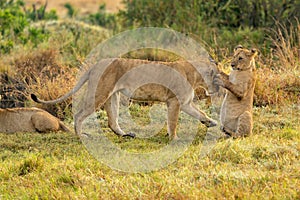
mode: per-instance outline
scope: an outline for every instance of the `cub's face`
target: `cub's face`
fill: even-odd
[[[257,50],[255,49],[253,49],[249,50],[244,48],[240,45],[236,47],[234,51],[234,55],[231,64],[233,70],[237,70],[242,71],[246,70],[251,69],[252,66],[255,66],[251,64],[254,62],[254,59],[257,54]]]

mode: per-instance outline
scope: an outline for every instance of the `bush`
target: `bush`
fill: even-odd
[[[12,76],[5,72],[0,74],[0,108],[9,108],[20,107],[24,107],[27,100],[27,98],[24,92],[26,90],[26,86],[23,81],[10,77]]]
[[[259,106],[273,105],[274,106],[280,106],[288,104],[292,102],[298,104],[296,103],[300,103],[300,84],[299,73],[294,73],[290,71],[287,71],[283,73],[279,70],[280,71],[273,71],[266,67],[257,70],[257,80],[255,90],[254,105]]]
[[[58,17],[55,10],[50,10],[50,12],[46,12],[47,4],[47,0],[44,6],[43,4],[42,6],[38,8],[37,9],[36,4],[32,4],[32,9],[27,10],[24,6],[23,9],[25,10],[26,16],[26,17],[32,21],[45,20],[57,20],[58,18]]]
[[[40,50],[27,54],[21,56],[15,60],[15,69],[17,73],[16,78],[24,81],[27,86],[26,91],[27,97],[31,93],[37,94],[40,98],[48,100],[57,98],[61,96],[70,90],[73,86],[76,81],[76,77],[77,69],[68,67],[64,65],[59,62],[60,56],[56,50],[52,49],[46,49],[44,50]],[[39,107],[62,119],[63,119],[71,113],[71,103],[72,99],[68,99],[63,102],[53,105],[36,105]]]
[[[16,42],[20,41],[21,40],[19,39],[23,37],[23,32],[25,28],[29,23],[28,19],[26,19],[25,14],[22,12],[21,7],[24,3],[21,1],[13,2],[15,1],[0,1],[1,6],[0,11],[0,27],[1,27],[0,31],[1,41],[0,45],[1,51],[0,53],[8,53],[13,47]]]
[[[242,26],[247,27],[261,27],[272,26],[274,23],[274,18],[284,23],[291,21],[295,21],[296,18],[300,19],[300,2],[291,0],[287,1],[271,0],[262,1],[252,0],[248,1],[230,0],[221,0],[217,1],[213,0],[200,0],[196,1],[192,0],[188,0],[184,1],[178,0],[171,1],[171,0],[162,1],[158,0],[124,0],[127,10],[123,12],[127,25],[150,26],[168,27],[176,29],[180,31],[190,31],[194,32],[201,28],[201,24],[206,24],[215,27],[227,27],[234,28]]]
[[[199,41],[205,41],[210,47],[217,48],[222,48],[226,47],[231,49],[236,45],[240,43],[251,46],[254,44],[260,49],[269,48],[271,42],[266,40],[266,28],[273,28],[276,20],[280,22],[288,28],[290,24],[297,25],[297,21],[300,17],[300,12],[296,12],[300,9],[300,1],[286,1],[272,0],[262,1],[252,0],[248,1],[228,0],[222,0],[218,1],[210,0],[200,0],[196,1],[192,0],[183,1],[179,0],[170,1],[150,0],[124,0],[126,9],[119,14],[124,18],[124,27],[149,26],[171,28],[184,33],[189,33]]]
[[[117,16],[114,14],[107,13],[105,4],[102,4],[99,8],[97,13],[91,14],[88,16],[87,21],[92,24],[94,25],[98,25],[115,31],[119,28],[118,27]]]
[[[167,0],[168,1],[152,0],[125,0],[124,2],[127,10],[120,13],[125,19],[125,27],[132,26],[147,26],[164,27],[168,27],[184,32],[194,32],[201,28],[201,19],[198,12],[199,5],[190,0],[186,1],[181,1],[177,0],[173,1]]]
[[[77,10],[69,3],[67,3],[63,6],[69,11],[67,13],[68,17],[72,18],[76,16],[78,14],[78,10]]]
[[[76,80],[77,69],[69,67],[60,63],[60,54],[54,49],[41,49],[28,53],[24,53],[14,58],[14,72],[4,72],[1,76],[0,82],[1,80],[0,94],[1,96],[0,107],[4,108],[11,107],[22,107],[33,103],[29,96],[33,93],[37,94],[40,98],[48,100],[60,97],[71,89]],[[36,104],[36,106],[41,108],[62,119],[64,119],[71,116],[71,103],[72,99],[68,99],[63,102],[53,105]]]
[[[28,28],[31,21],[50,19],[57,19],[55,11],[50,11],[50,13],[45,12],[46,5],[38,9],[28,10],[25,9],[24,2],[20,0],[16,1],[12,0],[9,1],[5,0],[1,0],[0,3],[1,7],[0,8],[0,54],[6,54],[10,52],[16,44],[20,44],[24,45],[30,42],[35,46],[47,39],[48,37],[47,33],[40,29],[33,29]]]
[[[284,71],[294,71],[300,69],[300,24],[297,20],[297,22],[294,26],[293,24],[285,25],[277,22],[275,28],[269,29],[270,34],[269,35],[269,39],[272,45],[270,46],[271,51],[268,54],[269,58],[268,59],[272,62],[268,63],[271,68]]]
[[[10,67],[14,66],[17,74],[2,75],[0,92],[6,94],[0,98],[8,100],[15,99],[15,103],[3,106],[24,106],[27,100],[27,95],[31,92],[37,93],[43,99],[53,99],[65,93],[75,82],[75,68],[79,66],[87,55],[97,44],[110,36],[111,32],[120,30],[120,22],[123,22],[123,30],[139,26],[147,26],[168,27],[187,34],[204,45],[215,60],[219,61],[221,68],[229,73],[230,68],[230,57],[234,47],[239,43],[246,47],[254,47],[260,50],[262,56],[258,61],[258,78],[255,90],[255,106],[282,104],[286,102],[299,102],[299,31],[298,13],[300,3],[296,1],[244,1],[231,0],[207,1],[202,0],[196,1],[189,0],[185,1],[135,0],[124,0],[127,10],[121,11],[118,15],[107,13],[104,5],[100,6],[98,12],[87,16],[76,16],[77,12],[70,4],[66,4],[70,17],[85,21],[67,20],[39,21],[41,19],[57,19],[55,12],[45,13],[46,5],[36,9],[23,10],[24,2],[12,0],[8,1],[0,0],[0,54],[8,54],[16,60]],[[128,52],[124,57],[168,61],[174,61],[182,58],[162,50],[144,49],[138,51]],[[67,101],[60,105],[44,108],[50,112],[62,118],[64,114],[70,107],[71,102]],[[17,45],[26,50],[22,55],[15,56],[13,48]],[[25,91],[12,86],[18,84],[25,85]],[[34,50],[37,47],[45,50]],[[281,21],[275,23],[274,18]],[[203,90],[197,93],[203,95]],[[61,85],[67,86],[62,90]],[[13,94],[6,92],[13,90]],[[25,94],[17,97],[17,94]]]
[[[31,25],[30,27],[44,30],[44,32],[49,33],[49,38],[44,45],[56,48],[62,55],[62,62],[66,65],[74,67],[78,67],[84,59],[90,52],[93,48],[97,46],[100,42],[106,39],[110,36],[110,31],[104,28],[97,26],[90,25],[86,23],[79,21],[78,20],[66,20],[61,20],[42,22],[38,22]]]

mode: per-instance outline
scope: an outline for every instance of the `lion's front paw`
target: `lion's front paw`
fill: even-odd
[[[136,137],[136,134],[131,132],[128,133],[121,136],[123,137],[127,137],[134,138]]]
[[[223,80],[221,74],[217,74],[214,78],[213,83],[219,86],[225,87],[223,86],[225,85]]]
[[[207,127],[213,127],[217,125],[217,121],[216,121],[212,119],[206,121],[202,121],[203,124]]]

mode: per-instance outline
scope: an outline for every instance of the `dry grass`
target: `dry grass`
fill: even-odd
[[[41,99],[49,100],[58,98],[69,91],[73,87],[76,80],[76,75],[78,71],[76,68],[71,68],[67,66],[63,65],[58,62],[59,58],[58,52],[54,50],[41,50],[43,51],[33,52],[33,53],[20,58],[16,60],[16,69],[21,77],[25,77],[30,80],[25,80],[27,84],[27,94],[33,93],[37,94]],[[68,99],[56,105],[51,105],[35,104],[35,106],[42,108],[61,119],[64,119],[71,116],[71,107],[72,99]],[[26,62],[30,61],[30,63]]]
[[[292,103],[290,102],[296,103],[300,103],[300,75],[299,71],[289,70],[282,73],[281,71],[275,72],[265,67],[257,70],[257,74],[258,78],[256,83],[255,92],[255,97],[254,101],[255,105],[260,106],[265,106],[267,105],[280,106]]]
[[[284,25],[283,25],[278,22],[276,28],[270,30],[271,35],[273,35],[269,38],[274,46],[274,48],[271,52],[269,61],[271,61],[272,62],[268,63],[271,68],[275,68],[276,70],[280,70],[284,72],[287,71],[292,71],[299,70],[300,68],[300,22],[299,24],[298,20],[296,25],[291,24],[288,28]]]
[[[278,22],[275,28],[268,31],[269,35],[269,41],[272,43],[273,49],[265,49],[270,54],[264,55],[260,54],[256,60],[257,66],[257,80],[255,89],[254,104],[257,106],[264,106],[268,105],[279,106],[294,103],[300,103],[300,29],[299,21],[296,25],[292,25],[288,28],[279,23]],[[230,65],[231,59],[231,50],[227,48],[220,48],[214,49],[207,47],[207,48],[211,55],[215,60],[222,59],[218,63],[219,68],[227,73],[231,71]]]
[[[254,124],[254,135],[247,138],[237,139],[220,140],[207,156],[199,157],[206,129],[200,127],[195,140],[185,153],[174,163],[156,172],[129,174],[112,170],[103,164],[96,161],[88,152],[76,136],[65,133],[52,133],[43,135],[35,133],[0,134],[0,199],[300,199],[299,185],[300,181],[299,166],[300,119],[299,94],[300,83],[299,74],[299,58],[297,53],[299,37],[295,40],[295,34],[299,34],[299,26],[295,32],[278,32],[278,36],[272,40],[275,48],[270,57],[257,60],[258,71],[258,79],[255,91]],[[76,31],[72,33],[67,30],[57,30],[64,27],[59,25],[54,30],[48,44],[38,50],[29,49],[9,55],[15,62],[1,62],[0,68],[2,73],[9,70],[9,75],[26,84],[26,94],[33,92],[43,99],[54,99],[67,92],[76,82],[75,76],[77,72],[74,63],[74,57],[80,61],[83,56],[94,45],[97,34],[82,32],[72,25],[70,30]],[[101,114],[100,120],[105,127],[105,133],[111,141],[132,152],[149,152],[160,148],[168,143],[165,127],[158,136],[148,139],[136,139],[120,138],[114,135],[107,127],[105,114]],[[61,104],[46,109],[62,118],[68,115],[71,99]],[[220,63],[222,69],[229,72],[230,50],[225,48],[214,53],[225,57]],[[137,106],[131,108],[131,112],[139,117],[139,124],[147,123],[149,119],[140,114],[145,112]],[[163,56],[155,54],[154,59],[163,59]],[[83,49],[75,49],[81,45]],[[96,41],[103,41],[103,37]]]
[[[255,105],[274,105],[278,106],[291,103],[291,102],[300,104],[300,26],[299,21],[296,25],[292,25],[288,28],[279,23],[278,22],[276,27],[270,31],[272,33],[269,38],[272,43],[274,47],[271,51],[267,58],[262,59],[262,58],[258,60],[258,64],[259,68],[257,71],[258,79],[255,90]]]
[[[109,31],[103,28],[89,25],[84,23],[73,20],[58,20],[60,21],[41,22],[32,24],[32,27],[41,28],[52,34],[49,40],[41,44],[36,49],[29,45],[13,50],[10,55],[3,56],[0,62],[0,71],[7,75],[12,79],[23,84],[25,89],[20,90],[9,82],[1,78],[1,83],[0,92],[1,96],[2,86],[11,88],[11,92],[9,101],[15,101],[19,103],[9,102],[10,105],[27,106],[34,105],[30,99],[30,93],[35,93],[41,98],[46,100],[58,98],[71,89],[76,84],[76,76],[78,71],[78,67],[83,60],[83,56],[85,56],[99,43],[109,37]],[[71,98],[57,105],[42,105],[34,104],[36,106],[44,109],[56,116],[62,119],[71,118]],[[22,94],[22,98],[18,97]]]
[[[299,124],[299,107],[286,106],[282,109],[260,108],[254,110],[254,135],[243,139],[231,139],[218,141],[215,147],[207,156],[199,157],[205,130],[199,129],[196,140],[176,162],[163,169],[148,173],[140,173],[132,174],[115,171],[94,159],[87,151],[76,136],[63,133],[52,133],[44,135],[33,133],[0,134],[0,145],[2,150],[0,154],[0,199],[149,199],[295,199],[300,199],[299,185],[300,181],[299,167],[300,151],[299,144],[300,140],[299,133],[300,129]],[[150,152],[167,143],[154,139],[149,140],[118,138],[110,131],[107,134],[112,142],[134,152],[139,151]]]
[[[51,49],[41,49],[28,53],[24,53],[14,57],[13,65],[14,69],[10,70],[9,75],[10,79],[17,81],[23,85],[21,92],[16,84],[14,88],[13,87],[11,92],[13,93],[16,100],[19,98],[17,91],[20,91],[22,95],[28,98],[23,99],[24,103],[28,105],[32,105],[33,104],[29,97],[31,93],[37,94],[40,98],[48,100],[57,98],[61,96],[71,89],[76,81],[76,75],[78,70],[75,68],[71,68],[67,66],[63,65],[59,62],[60,58],[58,51]],[[71,98],[65,101],[56,105],[41,105],[35,104],[35,106],[40,107],[46,110],[59,118],[64,119],[71,116],[70,110],[71,106]],[[2,84],[6,85],[11,86],[9,81]]]

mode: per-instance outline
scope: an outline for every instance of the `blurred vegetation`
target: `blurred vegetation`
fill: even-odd
[[[124,0],[126,10],[119,12],[124,20],[123,22],[125,27],[148,26],[168,27],[181,32],[195,34],[197,38],[206,41],[212,48],[224,47],[228,47],[232,49],[236,44],[242,43],[248,46],[256,45],[259,47],[265,47],[269,48],[270,43],[266,42],[266,29],[273,28],[278,21],[282,24],[296,24],[300,16],[300,1],[288,0],[289,1],[269,0],[264,1],[260,0],[216,0],[188,0],[184,1],[180,0],[168,0],[164,1],[156,0]]]
[[[77,16],[78,12],[79,11],[70,4],[71,3],[67,3],[63,5],[65,6],[64,7],[69,11],[67,13],[68,17],[72,18]]]
[[[119,29],[117,21],[117,17],[115,14],[107,13],[105,4],[101,4],[103,5],[100,5],[97,13],[91,14],[90,14],[86,20],[87,22],[92,24],[94,25],[98,25],[115,31]]]
[[[226,27],[232,28],[245,27],[251,27],[255,28],[260,27],[270,27],[274,25],[274,19],[284,23],[291,21],[295,21],[295,18],[300,18],[300,2],[293,0],[282,1],[278,0],[228,0],[167,0],[163,1],[157,0],[124,0],[127,9],[122,12],[126,19],[127,25],[156,26],[166,26],[183,31],[197,32],[201,28],[203,24],[213,27],[223,28]]]
[[[264,1],[260,0],[241,1],[235,0],[185,0],[164,1],[156,0],[124,0],[125,9],[115,14],[107,12],[105,4],[100,5],[97,12],[83,16],[79,16],[78,12],[78,8],[74,8],[71,3],[66,3],[67,16],[72,19],[81,21],[106,28],[116,33],[131,28],[146,26],[161,27],[167,27],[190,35],[199,41],[205,41],[209,47],[216,49],[217,55],[222,57],[218,51],[225,47],[231,49],[237,44],[242,43],[246,46],[257,46],[264,53],[270,53],[268,49],[272,48],[272,42],[266,39],[269,35],[277,37],[277,30],[273,32],[269,30],[278,27],[278,23],[283,25],[284,29],[288,31],[290,26],[295,26],[299,25],[298,20],[300,17],[300,2],[295,0],[279,1],[268,0]],[[49,38],[48,32],[40,27],[31,28],[30,23],[43,20],[57,20],[58,18],[54,9],[46,13],[47,2],[38,8],[33,4],[31,9],[26,8],[23,0],[0,0],[0,34],[0,45],[1,53],[9,53],[14,46],[20,43],[24,45],[31,41],[36,46]]]
[[[49,35],[43,29],[30,27],[30,23],[35,21],[42,20],[50,20],[58,18],[55,11],[51,10],[50,12],[46,12],[47,3],[39,8],[37,8],[34,4],[32,9],[26,9],[24,2],[20,0],[15,1],[13,0],[0,0],[0,55],[2,54],[9,53],[14,46],[20,44],[25,45],[31,43],[36,47],[40,43],[46,40]]]
[[[64,5],[68,15],[63,19],[59,19],[55,10],[46,11],[47,3],[39,7],[26,5],[22,0],[0,0],[0,108],[31,106],[30,93],[34,93],[46,100],[58,98],[74,86],[79,71],[85,58],[98,43],[121,31],[144,26],[154,26],[171,28],[186,34],[203,44],[224,71],[229,72],[233,47],[238,44],[259,49],[260,54],[256,61],[258,79],[256,83],[253,114],[254,119],[254,135],[247,138],[222,140],[217,142],[211,153],[203,157],[203,141],[206,136],[206,129],[201,126],[193,143],[178,160],[164,169],[149,173],[138,173],[126,174],[106,168],[103,163],[97,162],[85,149],[77,136],[68,133],[50,134],[21,133],[9,134],[0,134],[0,199],[164,199],[243,199],[300,199],[299,183],[300,99],[300,11],[300,0],[124,0],[125,9],[116,13],[108,13],[104,4],[100,5],[97,12],[80,16],[78,10],[70,3]],[[165,127],[155,137],[134,139],[119,137],[112,133],[106,123],[107,117],[100,111],[100,122],[106,136],[121,148],[133,152],[153,152],[168,143]],[[172,61],[182,58],[178,55],[155,49],[144,49],[140,51],[129,51],[124,57]],[[43,105],[35,104],[60,118],[72,121],[71,98],[59,104],[53,105]],[[139,119],[141,124],[148,123],[148,118],[144,117],[148,108],[134,104],[129,111]]]
[[[64,4],[67,11],[66,19],[59,19],[55,10],[46,11],[47,3],[38,7],[34,4],[30,7],[21,0],[0,0],[0,72],[5,72],[1,79],[0,96],[9,99],[13,98],[6,91],[11,91],[12,82],[21,84],[23,96],[14,98],[19,100],[24,98],[32,89],[37,87],[37,81],[31,83],[34,84],[25,88],[22,84],[29,85],[25,80],[32,77],[16,75],[18,71],[24,70],[23,65],[16,64],[21,55],[23,61],[29,60],[42,62],[33,66],[29,65],[28,70],[32,67],[35,72],[37,66],[44,66],[45,60],[55,52],[55,63],[63,69],[68,68],[79,68],[87,55],[98,43],[108,38],[113,34],[129,29],[146,26],[171,28],[188,35],[204,45],[214,59],[218,62],[220,67],[228,73],[230,70],[230,60],[234,46],[241,44],[246,47],[254,47],[260,50],[260,55],[257,60],[258,76],[255,101],[255,105],[259,106],[284,104],[288,101],[293,102],[300,101],[299,61],[300,53],[300,25],[298,20],[300,16],[300,1],[290,0],[283,1],[275,0],[251,0],[247,1],[229,0],[172,0],[124,0],[125,9],[115,13],[108,13],[105,5],[100,5],[97,12],[80,16],[78,10],[70,3]],[[147,49],[137,52],[128,52],[124,57],[138,58],[171,61],[178,58],[174,55],[160,51]],[[39,89],[41,97],[49,98],[49,93]],[[55,74],[57,69],[51,63],[46,66]],[[53,91],[52,99],[64,92]],[[40,58],[40,49],[46,55],[44,60]],[[26,105],[22,103],[8,105]],[[64,109],[56,107],[55,111]],[[63,74],[57,73],[62,78]],[[61,106],[70,105],[66,103]],[[2,88],[11,88],[8,90]]]

